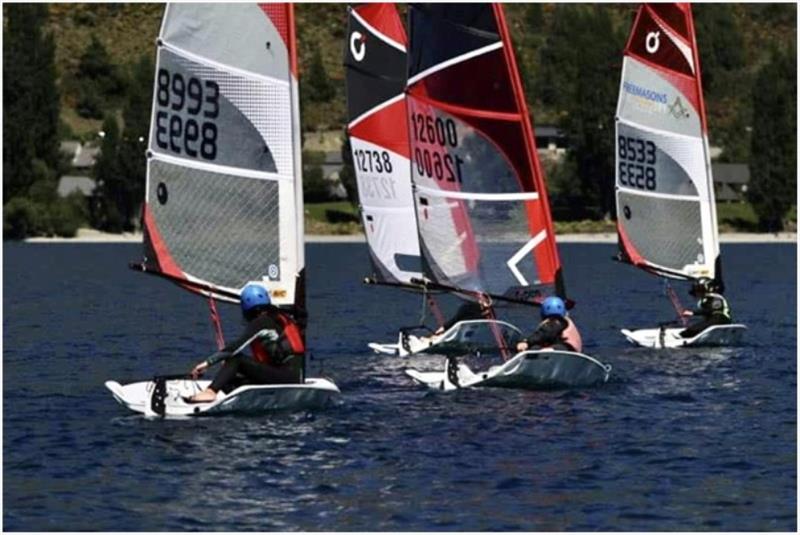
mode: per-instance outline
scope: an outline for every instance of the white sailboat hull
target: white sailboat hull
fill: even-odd
[[[729,346],[738,344],[747,328],[744,324],[731,324],[727,325],[715,325],[711,326],[692,338],[683,338],[680,334],[685,328],[669,328],[663,329],[659,328],[632,330],[622,329],[621,331],[628,341],[636,345],[649,348],[670,348],[702,346],[710,347],[717,346]]]
[[[398,342],[394,344],[384,343],[369,343],[368,345],[375,353],[402,356],[407,356],[419,353],[433,354],[470,353],[482,352],[480,348],[486,346],[487,350],[496,347],[496,340],[491,329],[498,329],[503,336],[514,336],[514,340],[506,340],[511,343],[517,338],[522,336],[520,331],[514,326],[506,322],[498,320],[465,320],[456,323],[450,329],[439,335],[424,337],[402,332],[398,334]]]
[[[581,353],[546,349],[534,351],[526,351],[519,353],[502,365],[490,368],[487,372],[475,373],[464,364],[458,364],[458,371],[450,370],[448,363],[442,372],[423,372],[413,369],[407,369],[406,373],[418,383],[433,389],[449,391],[460,388],[481,387],[500,387],[539,390],[565,388],[587,387],[606,383],[610,375],[611,367],[590,356]],[[452,380],[457,377],[457,381]]]
[[[233,413],[268,413],[278,411],[320,409],[333,404],[341,393],[333,382],[320,378],[307,378],[304,384],[244,385],[226,394],[219,393],[215,402],[195,404],[183,401],[182,396],[190,396],[207,387],[211,382],[206,380],[198,381],[187,379],[170,380],[166,382],[166,392],[164,416],[191,416]],[[158,416],[152,406],[153,381],[144,381],[122,385],[115,381],[107,381],[105,385],[121,405],[134,412],[150,416]]]

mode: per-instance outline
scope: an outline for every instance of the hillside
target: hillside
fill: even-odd
[[[754,73],[767,58],[772,47],[785,47],[796,41],[796,6],[792,4],[701,4],[694,6],[705,76],[709,119],[712,142],[725,141],[743,131],[752,121],[750,90]],[[86,136],[98,130],[101,122],[80,118],[76,112],[76,73],[81,56],[94,34],[108,50],[111,60],[125,72],[143,54],[153,54],[163,8],[162,4],[51,4],[50,9],[50,26],[57,43],[57,65],[62,93],[62,118],[76,134]],[[329,102],[309,102],[304,98],[303,120],[307,130],[341,129],[345,115],[342,58],[346,11],[345,4],[298,4],[296,8],[301,74],[307,71],[317,47],[336,93]],[[543,65],[540,51],[553,37],[554,15],[557,9],[555,4],[508,4],[505,9],[537,123],[551,123],[567,112],[542,101],[540,93],[547,83],[537,75],[559,65]],[[636,4],[606,4],[621,49],[636,8]],[[721,53],[733,48],[741,54],[727,64],[719,65]],[[615,78],[620,75],[612,66],[608,70],[609,77]]]

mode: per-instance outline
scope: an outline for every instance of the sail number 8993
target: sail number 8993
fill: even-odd
[[[628,136],[618,136],[618,154],[619,158],[618,169],[619,181],[621,185],[644,190],[656,190],[656,155],[655,144],[651,141],[647,141]]]
[[[184,153],[192,157],[200,157],[207,160],[215,160],[217,155],[217,126],[213,120],[219,116],[219,86],[215,81],[207,80],[202,83],[198,78],[192,77],[186,79],[179,73],[171,73],[166,69],[160,68],[157,74],[156,100],[160,109],[156,112],[156,144],[161,148],[177,154]],[[181,112],[185,109],[190,117],[185,118],[175,112]]]

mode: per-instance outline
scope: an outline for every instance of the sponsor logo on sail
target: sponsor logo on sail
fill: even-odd
[[[679,96],[676,96],[675,101],[669,107],[669,113],[677,119],[685,119],[690,116],[689,109],[684,106]]]
[[[365,36],[358,31],[353,31],[350,37],[350,49],[351,53],[356,61],[359,62],[363,60],[365,56],[366,50],[366,41]]]
[[[646,37],[645,44],[646,49],[648,53],[653,54],[657,52],[659,48],[660,44],[660,34],[659,30],[654,32],[649,32]]]
[[[660,93],[656,91],[639,86],[631,82],[625,81],[623,85],[624,90],[628,93],[641,98],[662,104],[667,104],[668,101],[666,93]]]

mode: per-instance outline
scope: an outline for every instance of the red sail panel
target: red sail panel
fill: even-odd
[[[698,112],[702,106],[702,92],[698,87],[699,67],[690,4],[643,4],[639,9],[625,51],[626,55],[633,57],[658,71],[663,77],[679,90]],[[705,119],[703,114],[704,132],[705,130]]]
[[[408,96],[412,169],[426,275],[440,283],[491,293],[523,292],[528,287],[556,285],[560,268],[544,181],[536,151],[534,134],[501,4],[439,4],[409,7],[410,53]]]

